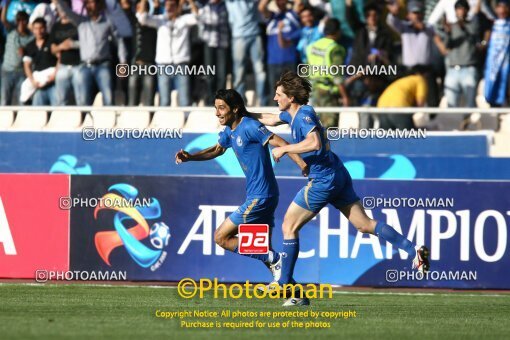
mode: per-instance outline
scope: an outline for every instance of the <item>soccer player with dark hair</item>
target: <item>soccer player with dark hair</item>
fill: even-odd
[[[225,220],[215,232],[215,241],[220,247],[238,253],[238,226],[243,223],[258,224],[268,224],[271,229],[274,225],[274,213],[278,203],[279,193],[277,182],[272,167],[268,144],[274,147],[281,147],[288,144],[285,140],[267,130],[267,128],[256,120],[251,118],[239,93],[232,89],[226,90],[217,91],[215,98],[216,115],[221,125],[226,127],[219,134],[219,139],[217,144],[194,154],[189,153],[181,149],[175,156],[176,163],[210,160],[222,155],[229,148],[233,149],[247,179],[246,191],[247,195],[246,202],[242,205]],[[275,280],[279,279],[280,269],[279,254],[272,250],[267,254],[242,254],[263,261],[273,274]],[[298,154],[289,154],[290,158],[301,168],[304,176],[308,175],[308,167]]]
[[[301,154],[304,160],[310,167],[308,184],[299,191],[286,212],[283,223],[283,252],[280,257],[282,262],[281,266],[281,274],[278,282],[280,286],[293,283],[293,272],[299,251],[299,230],[308,222],[318,214],[321,209],[329,203],[341,211],[360,232],[373,234],[405,251],[413,258],[413,267],[421,271],[429,271],[429,251],[425,246],[417,247],[393,228],[383,222],[374,220],[368,217],[353,188],[351,177],[338,156],[330,150],[329,142],[325,131],[320,120],[312,107],[307,105],[312,86],[309,81],[291,72],[286,72],[276,84],[276,93],[274,98],[281,112],[279,115],[267,114],[259,114],[253,115],[262,123],[269,126],[274,126],[286,123],[290,125],[294,143],[272,149],[273,158],[277,161],[286,154]],[[283,306],[309,305],[309,299],[294,296],[286,300]]]

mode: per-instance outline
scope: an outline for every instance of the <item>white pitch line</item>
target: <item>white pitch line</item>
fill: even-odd
[[[343,291],[333,291],[333,294],[342,294],[347,295],[351,294],[356,295],[388,295],[411,296],[450,296],[455,295],[459,296],[478,297],[482,296],[485,297],[501,297],[510,296],[510,294],[490,294],[482,292],[478,294],[462,293],[461,291],[448,293],[429,293],[397,292],[365,292]]]
[[[333,294],[354,295],[385,295],[408,296],[453,296],[455,295],[465,297],[463,296],[472,297],[510,297],[510,294],[492,294],[480,292],[479,294],[467,293],[462,293],[462,291],[447,293],[441,293],[397,292],[368,292],[346,291],[333,291]],[[165,289],[176,289],[176,286],[141,285],[131,285],[109,284],[101,284],[79,283],[71,283],[63,286],[75,285],[83,287],[108,287],[131,288],[142,288]],[[52,286],[62,286],[64,284],[42,283],[16,283],[0,282],[0,286],[21,285],[41,287]]]
[[[77,282],[65,284],[61,283],[47,283],[49,282],[41,283],[24,283],[22,282],[18,283],[0,282],[0,286],[19,285],[42,287],[51,286],[51,287],[62,286],[78,286],[85,287],[89,286],[94,287],[109,287],[132,288],[177,288],[174,286],[168,286],[146,285],[133,285],[111,284],[103,284],[81,283],[75,283]]]

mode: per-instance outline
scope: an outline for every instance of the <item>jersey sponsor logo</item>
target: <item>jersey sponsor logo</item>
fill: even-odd
[[[264,126],[262,126],[258,128],[258,131],[265,135],[266,133],[267,135],[268,131],[266,127]]]

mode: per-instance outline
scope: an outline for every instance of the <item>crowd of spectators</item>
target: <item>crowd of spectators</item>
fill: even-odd
[[[377,106],[381,107],[420,106],[436,107],[444,95],[449,107],[475,107],[479,81],[485,81],[484,100],[493,107],[508,106],[510,73],[510,0],[174,0],[54,0],[50,1],[2,0],[0,36],[0,105],[92,105],[97,92],[101,92],[103,105],[154,105],[157,92],[160,106],[171,106],[171,91],[177,90],[178,106],[196,105],[201,100],[212,106],[215,90],[226,87],[231,74],[231,86],[244,95],[250,87],[255,91],[258,106],[272,105],[273,86],[284,70],[296,70],[299,64],[322,65],[397,66],[397,75],[338,74],[332,75],[308,74],[314,86],[312,104],[320,106]],[[178,66],[195,65],[214,66],[214,74],[203,75],[175,74],[133,74],[125,78],[116,77],[116,64]],[[381,124],[390,127],[409,125],[408,118],[389,116],[381,119]],[[326,125],[336,125],[335,120]]]

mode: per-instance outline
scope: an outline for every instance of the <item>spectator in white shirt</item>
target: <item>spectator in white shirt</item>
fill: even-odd
[[[198,10],[193,0],[182,0],[180,3],[176,0],[165,0],[165,14],[157,15],[149,15],[146,11],[146,5],[139,6],[140,11],[136,14],[141,25],[153,27],[158,29],[156,49],[156,63],[164,67],[165,72],[158,74],[159,100],[159,106],[170,106],[172,85],[177,88],[178,94],[178,106],[190,106],[190,80],[189,76],[185,71],[187,66],[191,59],[190,42],[190,28],[198,23]],[[185,1],[189,3],[192,13],[181,15],[181,8]],[[175,75],[169,74],[173,72],[178,73]],[[148,0],[141,0],[145,2]]]
[[[435,25],[439,23],[441,19],[445,16],[448,24],[453,24],[457,23],[458,19],[456,13],[455,6],[456,0],[440,0],[437,4],[426,22],[430,25]],[[487,19],[493,20],[496,18],[491,8],[483,1],[481,5],[481,12],[486,15]],[[476,13],[475,10],[478,0],[467,0],[471,10],[468,12],[467,20],[471,20]]]
[[[34,10],[30,16],[29,23],[30,28],[32,24],[37,18],[44,18],[47,24],[47,31],[51,33],[53,25],[57,19],[57,7],[53,4],[41,3],[36,6]]]

